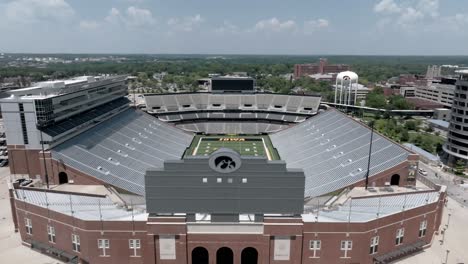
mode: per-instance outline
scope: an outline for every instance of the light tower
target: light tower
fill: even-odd
[[[337,75],[335,89],[335,103],[351,105],[351,101],[355,106],[356,102],[358,85],[358,75],[354,72],[348,71],[344,71],[346,72],[341,72]],[[354,87],[354,98],[352,98],[353,90]]]

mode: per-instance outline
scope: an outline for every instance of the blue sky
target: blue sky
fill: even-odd
[[[305,54],[398,55],[468,55],[468,1],[464,0],[259,0],[69,0],[0,0],[0,52],[81,53],[188,53],[227,54]]]

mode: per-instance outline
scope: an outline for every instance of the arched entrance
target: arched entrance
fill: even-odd
[[[63,172],[60,172],[58,176],[59,178],[59,184],[63,184],[68,183],[68,177],[67,173]]]
[[[209,255],[208,250],[203,247],[198,247],[192,250],[192,264],[209,264]]]
[[[219,264],[233,264],[233,252],[230,248],[226,247],[219,248],[216,254],[216,263]]]
[[[241,255],[241,264],[257,264],[258,262],[258,253],[256,249],[251,247],[246,247],[248,248],[243,249]]]
[[[393,185],[399,185],[400,179],[400,175],[396,174],[395,174],[391,177],[391,181],[390,184]]]

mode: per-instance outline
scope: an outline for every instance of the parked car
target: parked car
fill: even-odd
[[[18,179],[15,181],[15,182],[20,184],[28,179],[22,178]]]
[[[428,172],[422,169],[420,169],[418,170],[419,174],[420,174],[424,176],[427,176],[428,173],[426,173]]]
[[[24,187],[28,185],[34,181],[31,180],[27,180],[23,181],[20,185],[20,186]]]
[[[6,160],[1,160],[0,163],[0,167],[3,167],[8,165],[8,160],[4,159]]]

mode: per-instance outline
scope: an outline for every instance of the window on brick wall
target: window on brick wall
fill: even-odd
[[[54,243],[56,242],[56,236],[55,227],[54,227],[50,225],[47,226],[48,240],[49,242]]]
[[[378,252],[379,238],[379,236],[374,236],[376,237],[372,237],[370,243],[370,249],[369,254],[374,254]]]
[[[341,244],[340,248],[342,252],[343,251],[344,253],[343,258],[348,258],[348,251],[351,251],[352,249],[352,244],[353,244],[351,240],[343,240],[342,242],[341,240]]]
[[[81,250],[80,242],[80,238],[79,235],[73,234],[72,235],[72,247],[73,251],[78,252],[82,251]]]
[[[426,233],[427,227],[427,220],[425,220],[420,223],[419,234],[418,233],[419,237],[424,237]]]
[[[404,228],[401,228],[397,230],[396,235],[396,245],[399,245],[403,243],[404,233]]]
[[[26,232],[27,234],[32,235],[32,222],[30,218],[25,218],[25,226]]]
[[[110,244],[109,239],[98,239],[98,248],[101,249],[101,256],[109,256],[108,253],[108,249],[110,248]]]
[[[140,239],[130,239],[129,242],[129,248],[134,251],[133,252],[131,256],[134,257],[139,257],[140,255],[138,254],[141,247],[141,243]]]
[[[317,254],[318,250],[319,252],[321,248],[321,241],[319,240],[310,240],[310,245],[309,243],[310,250],[314,251],[313,252],[313,256],[314,258],[318,258]]]

